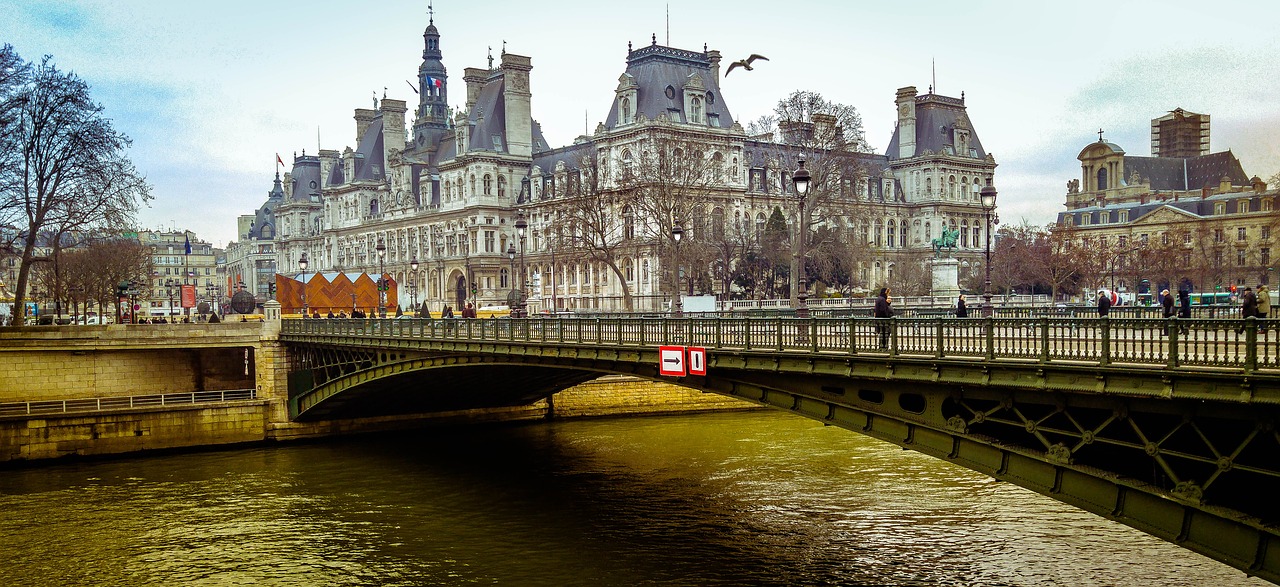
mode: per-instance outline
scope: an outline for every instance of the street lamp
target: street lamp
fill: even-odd
[[[418,282],[417,275],[419,267],[419,263],[416,257],[412,257],[410,264],[411,272],[410,291],[412,300],[414,316],[417,317],[419,310],[418,308],[417,295]]]
[[[808,286],[805,265],[805,249],[807,237],[807,224],[805,216],[805,205],[811,181],[810,173],[805,167],[805,159],[800,159],[798,168],[792,175],[792,179],[795,189],[799,206],[799,215],[797,221],[799,290],[797,294],[796,318],[808,318],[807,297]]]
[[[516,268],[515,261],[517,253],[514,241],[509,243],[506,253],[510,262],[510,274],[511,272],[510,282],[512,289],[509,298],[512,313],[514,314],[519,303],[519,291],[515,285],[515,278]]]
[[[523,210],[517,212],[517,218],[515,222],[515,226],[520,243],[519,280],[519,292],[515,317],[523,318],[527,316],[527,305],[524,291],[525,283],[525,264],[524,259],[526,243],[526,234],[528,225]],[[522,181],[526,194],[529,187],[529,178],[525,177]]]
[[[682,317],[682,306],[680,276],[679,248],[684,232],[679,219],[674,224],[671,230],[671,235],[674,241],[673,278],[674,285],[673,290],[673,316],[677,318]]]
[[[385,311],[387,284],[385,278],[384,262],[386,253],[386,247],[382,238],[379,238],[375,248],[379,262],[379,278],[377,282],[379,293],[379,304],[378,313],[379,317],[385,317]]]
[[[171,319],[173,315],[173,291],[174,283],[172,279],[166,279],[165,283],[166,289],[166,293],[168,297],[168,303],[167,314]]]
[[[994,209],[996,203],[997,191],[994,186],[988,185],[981,188],[980,193],[980,202],[985,214],[986,233],[985,256],[985,279],[983,289],[983,300],[982,313],[983,317],[990,317],[994,314],[991,302],[992,293],[991,288],[991,213]]]
[[[302,272],[302,288],[301,297],[303,313],[303,318],[308,317],[307,284],[306,271],[309,264],[308,256],[306,252],[303,252],[298,262],[300,268]]]

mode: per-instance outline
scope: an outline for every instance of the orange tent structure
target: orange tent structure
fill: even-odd
[[[376,281],[377,277],[366,273],[348,272],[311,272],[294,276],[276,274],[277,298],[285,315],[302,313],[304,289],[306,294],[306,306],[309,312],[326,315],[330,312],[337,314],[344,311],[349,315],[354,309],[360,309],[369,316],[375,316],[379,305],[379,298]],[[387,314],[393,314],[398,304],[398,284],[387,275],[383,275],[389,285],[386,294]],[[306,280],[305,284],[300,280],[304,276]]]

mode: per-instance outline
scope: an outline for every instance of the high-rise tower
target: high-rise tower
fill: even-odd
[[[414,127],[413,140],[414,146],[421,148],[436,144],[439,138],[448,129],[449,121],[447,105],[447,71],[441,60],[440,36],[432,17],[424,33],[424,42],[423,61],[419,69],[419,100]]]

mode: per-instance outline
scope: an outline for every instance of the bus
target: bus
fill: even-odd
[[[1227,292],[1208,292],[1204,293],[1189,293],[1191,306],[1229,305],[1234,302],[1234,294]]]

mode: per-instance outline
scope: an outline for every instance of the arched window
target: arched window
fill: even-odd
[[[623,215],[624,229],[624,239],[634,239],[635,223],[634,212],[630,206],[624,206],[622,214]]]
[[[631,122],[630,101],[628,97],[623,97],[620,102],[620,116],[622,124],[627,124]]]
[[[624,150],[622,154],[622,177],[624,180],[628,180],[632,179],[634,170],[633,167],[633,158],[631,152],[628,150]]]
[[[949,176],[948,191],[948,198],[953,199],[956,197],[956,177],[953,175]]]
[[[497,181],[498,190],[497,195],[500,197],[505,197],[506,193],[506,183],[505,176],[499,174]]]
[[[903,248],[907,247],[908,241],[908,225],[907,220],[903,219],[900,224],[899,247]]]
[[[723,180],[723,173],[724,159],[722,153],[717,152],[712,155],[712,178],[718,182]]]
[[[895,237],[896,235],[896,222],[892,220],[889,220],[886,226],[887,235],[886,240],[887,246],[891,248],[895,245],[896,241]]]
[[[377,198],[370,200],[369,208],[370,212],[370,216],[378,217],[379,211],[379,204]]]
[[[509,277],[508,269],[504,268],[500,270],[500,287],[505,288],[509,287]]]
[[[634,282],[635,279],[633,262],[630,258],[625,261],[624,270],[627,282]]]
[[[766,218],[763,212],[758,212],[756,217],[755,224],[755,229],[757,238],[761,238],[764,234],[766,226]]]
[[[1108,177],[1106,168],[1102,168],[1098,170],[1097,177],[1097,190],[1106,190]]]
[[[460,176],[456,182],[456,192],[455,196],[459,199],[465,198],[466,193],[464,190],[464,185],[463,180]]]
[[[969,242],[970,230],[968,224],[968,219],[961,221],[960,241],[959,244],[961,248],[969,248]]]
[[[700,98],[694,97],[691,101],[691,113],[689,121],[690,123],[699,124],[702,120],[702,103]]]
[[[883,224],[881,220],[877,219],[874,223],[875,227],[874,240],[874,245],[878,248],[883,246]]]
[[[969,181],[968,177],[961,177],[961,188],[960,197],[963,199],[968,199],[972,193],[969,187]]]
[[[721,207],[715,207],[712,212],[712,232],[713,238],[723,241],[725,236],[724,211]]]

